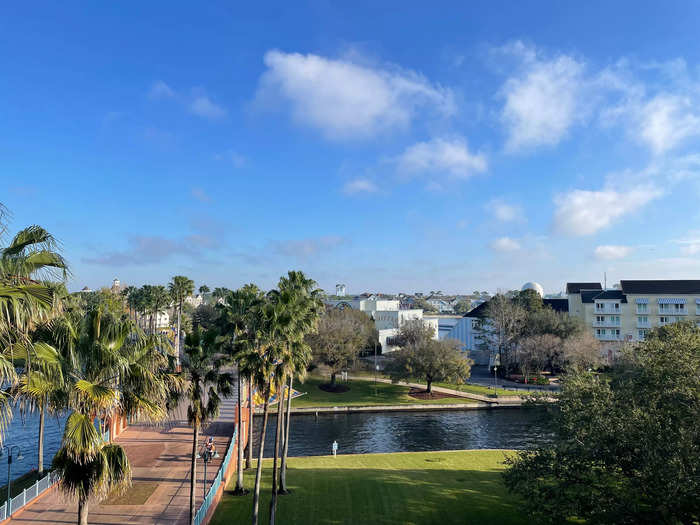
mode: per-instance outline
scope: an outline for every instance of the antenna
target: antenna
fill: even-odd
[[[605,271],[604,274],[604,290],[607,290],[607,275]]]

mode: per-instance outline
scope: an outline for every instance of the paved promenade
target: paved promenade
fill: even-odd
[[[188,523],[190,478],[189,474],[192,445],[192,429],[187,427],[182,409],[175,417],[175,427],[162,429],[141,425],[129,427],[116,441],[125,447],[132,467],[134,486],[143,483],[158,483],[157,487],[143,505],[120,505],[90,504],[88,520],[91,525],[106,524],[184,524]],[[77,504],[68,501],[61,491],[54,489],[11,520],[12,524],[77,524]],[[213,436],[220,458],[212,460],[207,467],[208,484],[214,479],[234,429],[235,399],[227,399],[222,402],[220,417],[201,434],[200,445],[207,436]],[[203,463],[198,460],[196,497],[198,508],[203,498]]]

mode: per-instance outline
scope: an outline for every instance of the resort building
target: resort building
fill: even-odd
[[[438,319],[424,319],[422,309],[406,308],[401,305],[399,299],[382,299],[371,295],[367,297],[360,296],[328,298],[325,303],[335,308],[353,308],[364,312],[372,318],[379,333],[379,340],[383,353],[397,349],[392,340],[396,337],[401,326],[407,322],[414,320],[421,320],[424,325],[433,329],[435,339],[438,339]]]
[[[643,340],[649,329],[688,319],[700,324],[700,280],[621,280],[619,288],[603,290],[600,283],[567,283],[567,293],[569,313],[578,317],[590,328],[597,339],[603,342],[609,356],[613,355],[622,342]]]

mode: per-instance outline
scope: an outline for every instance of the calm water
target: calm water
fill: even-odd
[[[550,440],[550,434],[546,429],[547,413],[539,409],[495,409],[487,410],[391,413],[321,414],[316,417],[312,415],[293,415],[290,433],[290,456],[322,455],[330,453],[332,441],[337,439],[339,446],[339,453],[354,454],[390,452],[495,448],[522,449]],[[272,456],[274,449],[274,432],[276,417],[269,417],[265,456]],[[255,434],[256,444],[262,425],[262,417],[255,417]]]
[[[38,451],[38,438],[39,418],[38,414],[26,414],[22,416],[19,410],[15,408],[13,419],[6,429],[3,438],[3,445],[19,445],[24,457],[20,462],[13,456],[12,471],[12,478],[14,479],[33,469],[37,469]],[[44,438],[44,464],[45,468],[49,466],[60,445],[67,415],[58,418],[46,415],[45,419]],[[7,456],[0,457],[0,486],[7,483]]]

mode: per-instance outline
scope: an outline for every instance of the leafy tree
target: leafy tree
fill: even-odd
[[[471,310],[471,301],[467,299],[461,299],[454,305],[453,309],[456,314],[463,315],[467,313]]]
[[[585,371],[576,371],[566,376],[557,408],[554,412],[553,443],[518,453],[507,460],[508,467],[504,475],[506,487],[521,496],[524,507],[537,523],[563,523],[573,517],[591,524],[665,524],[696,523],[700,518],[700,477],[698,473],[700,457],[700,331],[692,322],[661,327],[649,333],[646,341],[625,349],[621,361],[611,370],[610,380]]]
[[[481,335],[481,344],[486,350],[495,352],[498,356],[502,372],[506,372],[517,367],[517,362],[515,356],[515,349],[527,316],[527,311],[521,306],[517,304],[502,294],[497,294],[487,303],[485,319],[480,323]]]
[[[164,311],[172,303],[172,298],[165,286],[159,285],[150,287],[149,300],[149,304],[152,314],[152,320],[151,333],[156,333],[157,319],[158,315]]]
[[[201,295],[203,295],[210,292],[210,288],[205,284],[204,284],[200,286],[198,290]]]
[[[435,332],[433,328],[425,324],[419,319],[414,319],[403,323],[399,329],[398,335],[394,338],[396,343],[399,347],[417,346],[425,345],[427,342],[435,337]]]
[[[412,380],[426,381],[426,390],[427,394],[432,394],[432,383],[436,381],[446,381],[459,384],[463,383],[470,375],[470,369],[473,361],[467,357],[461,349],[458,341],[448,339],[444,340],[427,339],[414,344],[410,344],[392,353],[385,370],[394,382]]]
[[[539,293],[531,289],[527,289],[514,293],[512,299],[514,303],[529,312],[535,312],[544,308],[544,303]]]
[[[347,308],[341,310],[329,307],[320,317],[316,333],[308,334],[306,339],[312,350],[314,360],[329,367],[331,375],[331,385],[335,387],[337,373],[346,368],[355,360],[360,352],[365,348],[372,333],[376,331],[374,324],[364,312]]]
[[[436,313],[437,309],[432,305],[423,297],[416,297],[414,300],[414,308],[422,309],[425,312]]]
[[[541,372],[547,363],[551,361],[553,356],[560,352],[562,345],[562,340],[557,336],[550,334],[538,334],[523,338],[517,345],[516,354],[516,358],[524,378],[526,384],[532,372],[537,373]]]
[[[176,340],[175,349],[177,362],[179,363],[180,358],[181,322],[184,300],[194,293],[194,281],[184,276],[174,276],[168,286],[169,293],[177,308],[177,317]]]

